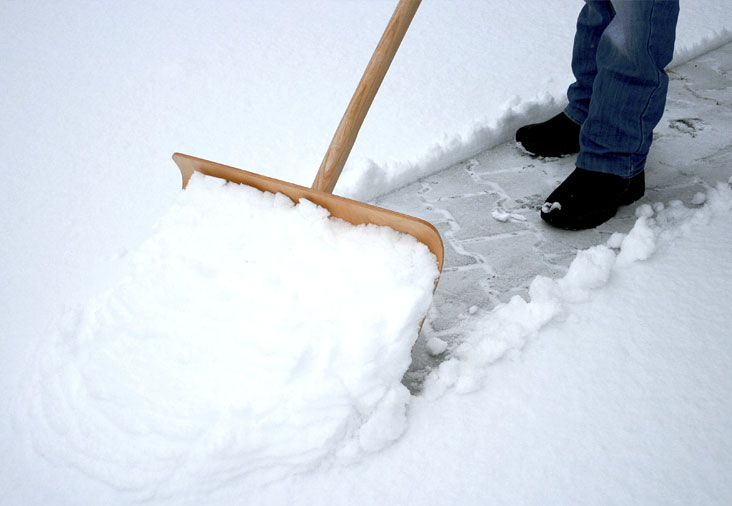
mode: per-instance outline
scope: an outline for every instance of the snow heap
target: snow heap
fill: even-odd
[[[313,467],[328,457],[349,459],[384,447],[403,433],[409,393],[400,381],[410,362],[410,352],[431,299],[437,268],[434,256],[414,238],[385,227],[351,225],[329,216],[327,211],[305,200],[296,205],[287,198],[196,175],[150,239],[126,259],[125,276],[115,287],[69,315],[55,339],[44,341],[23,403],[29,406],[17,425],[28,433],[38,453],[57,463],[66,464],[113,487],[148,496],[213,488],[230,479],[260,483]]]

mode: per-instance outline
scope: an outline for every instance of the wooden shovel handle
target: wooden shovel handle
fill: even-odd
[[[345,112],[340,122],[322,162],[311,189],[332,193],[355,141],[361,126],[377,92],[418,7],[421,0],[400,0],[380,40]]]

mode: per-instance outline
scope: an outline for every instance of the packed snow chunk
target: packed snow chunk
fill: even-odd
[[[494,209],[492,212],[492,217],[496,220],[502,222],[506,222],[508,221],[510,217],[510,213],[503,211],[499,209]]]
[[[608,240],[607,239],[606,245],[608,248],[615,249],[621,249],[622,243],[626,236],[626,234],[619,232],[614,232]]]
[[[400,380],[407,369],[421,319],[428,310],[437,273],[436,257],[413,237],[372,225],[354,226],[329,216],[327,211],[305,200],[296,205],[287,198],[196,175],[152,237],[130,256],[123,279],[114,288],[71,314],[54,339],[39,350],[36,370],[30,377],[23,423],[39,453],[117,488],[155,496],[215,489],[232,480],[260,483],[311,468],[326,459],[346,453],[351,457],[378,450],[398,438],[405,429],[408,393]]]
[[[706,198],[707,198],[706,194],[702,192],[698,192],[693,196],[692,200],[692,204],[695,205],[702,205],[706,202]]]
[[[556,283],[561,289],[563,299],[577,302],[585,300],[591,292],[605,285],[609,279],[616,260],[616,256],[613,250],[606,246],[600,245],[588,249],[579,251],[571,263],[567,274]],[[532,292],[532,300],[534,295]]]
[[[511,213],[503,211],[497,208],[492,211],[492,216],[496,221],[503,222],[507,222],[511,220],[522,222],[526,221],[526,217],[522,215],[515,213]]]
[[[541,212],[545,214],[551,213],[552,211],[557,210],[561,210],[562,208],[561,203],[557,202],[545,202],[542,206]]]
[[[645,214],[641,214],[634,226],[624,239],[621,246],[621,250],[618,256],[618,264],[622,266],[638,261],[646,260],[652,255],[655,250],[657,237],[653,227],[653,223],[649,217]]]
[[[448,343],[441,339],[437,337],[431,337],[426,343],[426,348],[430,355],[435,356],[440,355],[446,351],[448,347]]]

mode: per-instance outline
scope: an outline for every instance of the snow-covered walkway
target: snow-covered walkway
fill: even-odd
[[[422,336],[406,383],[423,393],[412,399],[407,433],[392,447],[349,467],[331,466],[259,490],[246,497],[250,504],[296,504],[525,505],[529,504],[574,505],[725,505],[732,496],[732,402],[732,347],[728,299],[732,282],[732,147],[728,126],[732,118],[732,45],[727,45],[672,71],[673,81],[666,115],[662,121],[648,166],[648,192],[638,204],[621,210],[617,218],[596,230],[576,234],[551,230],[538,220],[538,208],[544,195],[572,169],[572,159],[538,160],[526,157],[509,144],[488,151],[378,201],[432,220],[440,226],[449,253],[433,311]],[[433,358],[426,351],[425,342],[436,337],[451,343],[448,352]]]
[[[607,241],[614,232],[629,232],[636,220],[635,211],[639,205],[678,200],[691,208],[703,203],[696,194],[732,175],[732,43],[669,71],[671,81],[665,114],[654,133],[655,140],[647,165],[646,196],[633,206],[621,208],[616,218],[591,231],[567,232],[548,227],[539,219],[539,210],[545,198],[573,169],[574,156],[561,159],[535,159],[523,153],[511,142],[487,151],[379,199],[376,204],[426,219],[438,227],[445,243],[446,261],[431,315],[415,348],[412,367],[406,381],[416,391],[421,380],[440,359],[430,356],[424,344],[434,336],[448,342],[460,340],[466,320],[478,312],[484,312],[518,294],[526,297],[529,284],[537,275],[562,277],[577,251]]]

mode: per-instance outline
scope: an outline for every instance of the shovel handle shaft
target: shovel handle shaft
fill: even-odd
[[[369,62],[331,141],[312,186],[312,189],[332,193],[356,139],[361,126],[377,92],[418,7],[421,0],[400,0]]]

